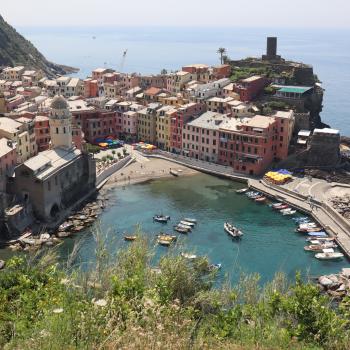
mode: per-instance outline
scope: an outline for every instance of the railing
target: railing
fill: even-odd
[[[129,154],[128,156],[124,158],[116,163],[103,170],[96,178],[96,186],[98,186],[105,180],[114,173],[119,170],[123,167],[131,160],[131,156]]]
[[[200,171],[213,174],[237,179],[246,181],[250,178],[254,178],[255,177],[239,173],[236,173],[232,167],[218,164],[185,156],[172,153],[160,150],[158,150],[149,154],[144,152],[145,157],[151,157],[168,159],[170,160],[187,166]]]

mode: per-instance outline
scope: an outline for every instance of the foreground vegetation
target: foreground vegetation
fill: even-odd
[[[76,248],[63,267],[58,264],[53,253],[37,256],[15,257],[8,261],[6,269],[0,273],[0,347],[7,349],[230,349],[349,349],[349,324],[350,318],[347,299],[337,308],[332,307],[331,300],[326,296],[321,295],[316,285],[302,282],[298,275],[294,284],[289,285],[281,273],[270,283],[260,288],[258,276],[243,276],[237,285],[231,287],[225,284],[219,288],[214,288],[215,272],[209,272],[206,258],[190,261],[178,256],[167,255],[160,260],[158,270],[151,266],[152,250],[141,236],[113,259],[108,253],[103,240],[96,235],[96,265],[92,271],[84,272],[73,267]]]

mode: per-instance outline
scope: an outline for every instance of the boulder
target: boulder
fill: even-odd
[[[2,270],[5,266],[5,261],[4,260],[0,260],[0,270]]]
[[[322,286],[327,288],[333,285],[334,283],[333,281],[326,276],[320,276],[318,280],[319,282]]]
[[[50,239],[50,235],[48,233],[44,233],[40,235],[40,240],[41,240],[45,241]]]

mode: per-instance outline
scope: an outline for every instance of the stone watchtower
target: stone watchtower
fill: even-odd
[[[69,107],[64,97],[60,96],[55,96],[52,101],[51,106],[50,118],[49,122],[50,128],[51,144],[51,148],[53,149],[58,147],[67,148],[67,149],[72,148],[72,117],[70,112]]]
[[[277,55],[277,37],[267,37],[267,42],[266,53],[267,54],[262,56],[262,60],[275,61],[277,61],[281,60],[281,56]]]

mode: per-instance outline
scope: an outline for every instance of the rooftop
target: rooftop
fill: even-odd
[[[295,86],[281,86],[278,90],[279,92],[290,93],[304,94],[306,92],[312,89],[313,89],[313,87]]]
[[[77,158],[81,155],[81,151],[75,148],[68,149],[60,148],[55,148],[55,149],[44,151],[24,162],[24,165],[31,170],[32,170],[36,178],[43,180]]]
[[[246,125],[253,128],[258,128],[265,129],[269,127],[270,125],[274,123],[275,119],[272,117],[264,116],[260,115],[256,115],[248,120],[248,122],[244,125]]]
[[[6,117],[1,117],[0,120],[0,130],[4,130],[6,132],[10,133],[14,133],[18,132],[21,125],[22,124],[10,118]]]
[[[314,134],[328,134],[339,135],[340,133],[340,131],[336,129],[326,128],[322,128],[324,129],[314,129]]]
[[[188,124],[188,125],[207,129],[212,129],[217,130],[224,127],[230,120],[231,118],[224,114],[213,112],[208,111],[203,114],[189,123]]]
[[[154,96],[161,92],[161,89],[155,87],[151,87],[145,91],[144,92],[145,96],[146,95]]]
[[[261,76],[255,75],[256,76],[252,76],[242,80],[243,83],[248,83],[258,80],[262,78]]]
[[[92,111],[96,109],[92,106],[88,106],[87,102],[85,100],[79,99],[78,100],[70,101],[68,101],[69,110],[73,113],[73,112],[84,111]]]

